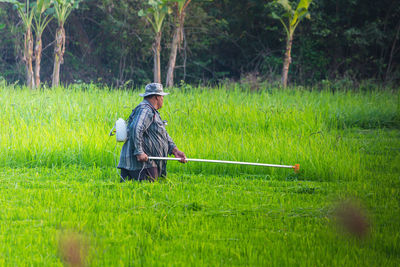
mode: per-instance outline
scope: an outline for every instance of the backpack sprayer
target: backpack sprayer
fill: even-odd
[[[127,128],[127,123],[121,118],[119,118],[116,122],[114,126],[111,130],[109,134],[109,136],[117,135],[116,136],[116,141],[119,142],[125,142],[127,139],[127,133],[128,135]]]
[[[242,165],[261,166],[268,167],[285,168],[289,168],[293,169],[297,173],[300,169],[300,164],[290,165],[284,165],[272,164],[258,163],[231,161],[218,160],[200,159],[186,158],[186,161],[214,163],[235,164]],[[111,136],[116,135],[117,142],[126,142],[128,133],[127,129],[127,125],[125,121],[120,117],[116,122],[114,126],[111,130],[109,134]],[[172,160],[179,161],[183,159],[179,158],[157,157],[149,156],[148,159],[151,160]]]

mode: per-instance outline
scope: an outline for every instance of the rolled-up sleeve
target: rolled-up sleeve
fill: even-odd
[[[130,137],[132,139],[130,140],[134,145],[134,150],[133,154],[138,155],[144,153],[143,148],[143,134],[150,125],[152,122],[154,114],[152,110],[144,107],[137,110],[137,119],[132,122],[132,127],[131,125],[132,133]]]

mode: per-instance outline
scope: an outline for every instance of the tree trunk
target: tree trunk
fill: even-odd
[[[31,30],[29,27],[26,31],[25,35],[24,54],[24,59],[26,68],[26,72],[27,86],[32,89],[36,88],[35,87],[34,76],[32,63],[33,61],[33,38]]]
[[[36,88],[40,88],[40,74],[41,62],[42,46],[42,42],[41,35],[38,34],[36,37],[35,46],[35,84]]]
[[[389,77],[392,67],[392,62],[394,54],[395,49],[396,47],[396,43],[399,35],[400,29],[400,21],[397,26],[396,34],[393,42],[389,58],[388,65],[385,76],[384,82],[387,83],[389,79]]]
[[[291,51],[293,36],[293,34],[289,35],[287,41],[286,45],[286,49],[284,61],[283,65],[282,72],[281,82],[283,87],[285,88],[287,87],[287,83],[289,67],[291,62]]]
[[[166,87],[172,87],[174,84],[174,71],[176,63],[176,61],[178,46],[182,43],[183,39],[183,28],[185,16],[185,15],[184,11],[182,13],[178,19],[179,19],[179,23],[175,28],[175,30],[173,38],[171,45],[171,51],[169,59],[167,74],[166,81]]]
[[[161,83],[161,79],[160,60],[161,40],[161,36],[162,34],[161,32],[157,32],[159,33],[156,33],[155,39],[152,47],[154,59],[154,71],[153,69],[154,75],[154,82],[157,83]]]
[[[60,25],[56,32],[55,41],[54,59],[54,63],[52,81],[52,87],[58,87],[60,79],[59,80],[60,69],[60,65],[63,64],[63,57],[65,50],[65,31],[63,25]]]
[[[172,87],[174,83],[174,70],[176,62],[177,51],[178,47],[178,42],[179,28],[177,27],[176,26],[175,30],[171,46],[171,50],[169,60],[167,73],[166,80],[166,87]]]

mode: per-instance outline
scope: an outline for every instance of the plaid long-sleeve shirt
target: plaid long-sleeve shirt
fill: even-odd
[[[144,168],[157,167],[159,174],[164,175],[166,174],[166,161],[159,161],[150,160],[146,162],[138,162],[135,156],[142,153],[146,153],[148,156],[165,157],[171,154],[176,145],[166,131],[164,123],[161,118],[159,113],[147,100],[143,100],[132,112],[128,120],[128,138],[122,148],[118,168],[121,168],[134,171]]]

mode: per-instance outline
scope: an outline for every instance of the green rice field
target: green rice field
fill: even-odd
[[[300,266],[400,266],[400,95],[398,90],[346,91],[265,88],[253,92],[233,84],[211,88],[185,86],[168,90],[171,94],[164,99],[164,106],[160,111],[162,118],[168,120],[167,130],[178,146],[190,158],[213,159],[291,165],[300,163],[300,173],[287,169],[192,162],[183,164],[168,162],[168,176],[154,183],[144,182],[120,183],[116,166],[122,144],[108,135],[118,117],[126,119],[141,99],[138,94],[145,90],[113,90],[92,85],[77,84],[66,88],[33,91],[13,85],[0,85],[0,266]]]

